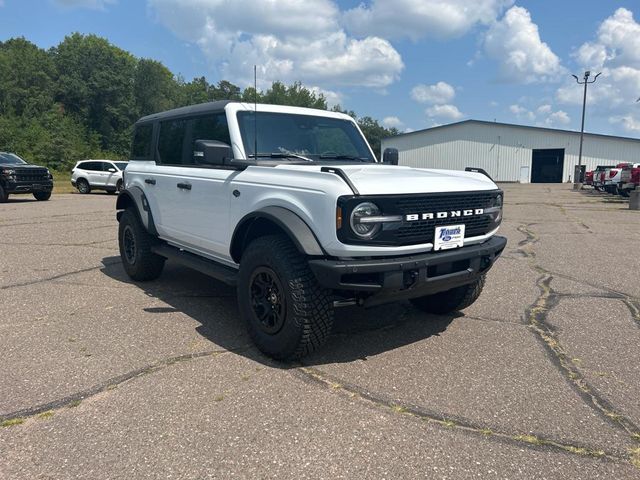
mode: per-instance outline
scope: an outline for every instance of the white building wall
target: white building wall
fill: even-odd
[[[444,168],[462,170],[469,166],[482,168],[497,181],[519,181],[521,167],[528,167],[530,180],[533,149],[565,149],[563,181],[567,181],[573,177],[573,170],[578,161],[580,134],[576,133],[519,127],[510,125],[468,122],[407,134],[383,140],[381,148],[394,147],[399,150],[399,164],[423,168]],[[598,165],[614,165],[620,162],[640,162],[640,140],[611,137],[584,135],[583,160],[588,172]]]

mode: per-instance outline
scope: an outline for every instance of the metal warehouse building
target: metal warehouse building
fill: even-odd
[[[384,139],[382,143],[382,149],[393,147],[399,149],[399,164],[425,168],[441,168],[462,170],[466,167],[481,167],[495,180],[502,181],[545,183],[566,182],[573,179],[574,166],[578,163],[580,132],[474,120],[459,122],[404,134]],[[640,162],[640,139],[585,133],[583,149],[583,163],[588,171],[599,165],[614,165],[620,162]]]

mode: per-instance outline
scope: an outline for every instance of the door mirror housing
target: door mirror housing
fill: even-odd
[[[108,172],[113,173],[117,172],[116,171],[116,169],[114,168],[110,168],[109,167]]]
[[[394,165],[398,165],[398,149],[394,148],[386,148],[383,153],[383,163],[385,164]]]
[[[233,156],[231,146],[223,142],[212,140],[195,140],[195,149],[193,153],[194,159],[194,164],[215,165],[224,165],[229,164]]]

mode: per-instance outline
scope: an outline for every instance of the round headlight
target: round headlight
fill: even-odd
[[[367,221],[367,219],[371,217],[380,216],[380,210],[378,206],[370,202],[365,202],[356,206],[353,210],[350,217],[350,225],[353,232],[359,237],[363,239],[369,239],[379,232],[381,228],[381,223],[373,221]]]
[[[503,204],[503,198],[501,194],[500,194],[498,195],[497,195],[494,201],[494,206],[497,207],[502,208]]]

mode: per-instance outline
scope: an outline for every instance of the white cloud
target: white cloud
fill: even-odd
[[[552,105],[548,104],[544,104],[540,105],[536,108],[531,110],[519,104],[511,104],[508,110],[515,116],[517,120],[532,124],[534,123],[539,126],[565,126],[570,124],[571,120],[569,116],[566,112],[561,110],[553,111]]]
[[[509,107],[510,112],[515,115],[517,119],[522,120],[526,120],[532,122],[537,118],[534,112],[529,110],[522,106],[517,104],[514,104]]]
[[[420,84],[414,87],[411,92],[411,97],[416,101],[421,103],[436,104],[446,104],[453,100],[455,96],[455,88],[443,81],[440,81],[433,85]]]
[[[495,108],[499,106],[499,102],[498,102],[494,100],[493,100],[489,102],[489,106],[493,108]]]
[[[394,116],[387,116],[389,117],[385,117],[382,121],[382,125],[388,128],[401,128],[404,124],[398,117]]]
[[[117,3],[117,0],[53,0],[59,5],[65,7],[77,7],[93,9],[98,10],[104,10],[106,6]],[[0,7],[3,3],[3,0],[0,0]]]
[[[545,114],[549,114],[552,110],[552,106],[548,104],[542,104],[544,105],[540,105],[536,110],[537,113],[540,114],[544,115]]]
[[[465,116],[456,106],[449,104],[438,104],[433,106],[426,109],[426,114],[431,118],[435,118],[447,121],[452,121],[461,119]]]
[[[532,22],[530,14],[525,8],[514,6],[507,11],[502,19],[493,23],[485,34],[483,40],[484,51],[487,57],[498,62],[500,66],[500,79],[504,81],[529,84],[530,83],[552,81],[556,79],[565,72],[557,55],[541,40],[537,25]]]
[[[609,118],[610,124],[619,125],[626,131],[636,133],[640,124],[640,112],[639,105],[635,103],[640,95],[640,24],[635,20],[631,11],[624,8],[618,8],[612,15],[604,20],[599,26],[594,39],[581,45],[573,55],[582,70],[591,70],[592,76],[598,72],[603,73],[596,82],[588,87],[587,104],[589,113]],[[569,79],[556,91],[556,98],[559,103],[581,107],[583,96],[583,87],[576,84],[573,79]]]
[[[631,133],[640,134],[640,119],[631,115],[626,115],[624,116],[615,116],[610,118],[609,122],[613,124],[620,124],[626,131]]]
[[[189,0],[147,0],[158,21],[180,38],[194,44],[198,45],[220,75],[244,86],[252,84],[253,64],[258,65],[258,75],[263,87],[275,80],[287,82],[298,81],[324,88],[331,86],[360,86],[382,89],[395,81],[404,67],[401,56],[387,40],[374,36],[353,39],[339,26],[340,12],[333,0]]]
[[[345,12],[342,20],[349,30],[357,35],[381,35],[387,38],[410,38],[414,40],[427,37],[439,39],[447,39],[462,36],[476,26],[490,24],[506,8],[513,4],[513,0],[475,0],[471,2],[467,0],[371,0]]]
[[[560,125],[568,125],[571,121],[570,117],[565,111],[560,110],[550,114],[545,121],[546,124],[551,126]]]

